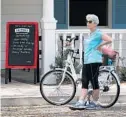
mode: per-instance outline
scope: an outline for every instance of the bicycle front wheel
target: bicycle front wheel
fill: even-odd
[[[65,72],[65,76],[64,79],[62,79],[63,77],[64,70],[53,70],[51,71],[50,71],[43,76],[40,82],[40,91],[42,96],[45,100],[51,104],[56,105],[63,105],[71,101],[75,95],[76,91],[76,86],[74,81],[71,75],[67,72]]]
[[[115,76],[108,71],[106,70],[102,70],[104,71],[100,71],[99,74],[99,78],[100,92],[99,99],[100,105],[104,108],[108,108],[114,105],[118,99],[120,92],[120,86]]]

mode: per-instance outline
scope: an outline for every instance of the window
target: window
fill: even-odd
[[[72,26],[86,26],[86,24],[85,19],[87,14],[96,14],[99,18],[100,21],[99,26],[108,26],[108,0],[69,0],[69,25]]]

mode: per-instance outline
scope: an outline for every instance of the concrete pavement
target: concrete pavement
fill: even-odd
[[[42,97],[40,93],[40,90],[39,83],[37,84],[29,84],[18,82],[13,80],[8,84],[4,84],[4,78],[1,78],[1,102],[2,106],[15,105],[44,105],[48,104]],[[126,83],[121,83],[120,96],[118,100],[118,103],[126,103]],[[76,97],[69,103],[74,103],[77,99],[77,97]]]

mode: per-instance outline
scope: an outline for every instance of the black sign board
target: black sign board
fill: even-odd
[[[7,28],[6,49],[6,68],[35,68],[37,67],[38,49],[38,23],[36,22],[9,22],[8,21],[6,30]]]

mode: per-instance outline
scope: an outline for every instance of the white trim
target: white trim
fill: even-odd
[[[69,26],[70,22],[69,23],[70,18],[69,16],[70,14],[70,6],[69,8],[70,4],[70,0],[68,0],[68,29],[70,29],[70,24]]]
[[[87,29],[87,26],[69,26],[68,30],[69,29]],[[107,26],[97,26],[101,29],[109,29],[109,27]]]
[[[112,7],[113,9],[112,4],[112,0],[108,0],[108,27],[111,28],[112,28]]]
[[[81,34],[85,33],[89,33],[90,32],[89,29],[64,29],[66,30],[62,29],[58,29],[57,31],[56,29],[56,33],[62,34],[66,33],[65,34],[71,33],[69,34],[73,33],[80,34],[83,33]],[[126,29],[99,29],[105,33],[109,33],[120,34],[118,33],[126,34]]]
[[[108,26],[99,26],[99,28],[104,29],[109,29],[110,28],[111,30],[112,26],[112,0],[108,0]],[[68,0],[68,24],[68,29],[85,29],[88,27],[84,26],[70,26],[69,24],[70,24],[69,20],[70,18],[69,13],[70,9],[69,4],[70,4],[70,0]]]

